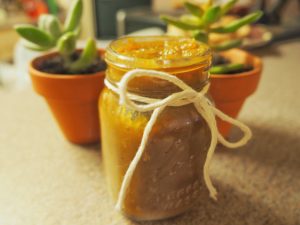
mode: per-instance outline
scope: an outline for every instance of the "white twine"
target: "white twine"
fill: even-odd
[[[196,91],[181,80],[175,76],[167,73],[153,70],[135,69],[126,73],[121,80],[116,86],[112,85],[108,80],[105,80],[105,85],[120,96],[120,104],[137,111],[144,112],[153,111],[149,121],[148,122],[145,127],[140,145],[124,176],[119,193],[116,208],[120,210],[125,199],[125,195],[136,167],[142,156],[146,146],[152,128],[161,112],[168,106],[175,106],[177,107],[193,103],[198,112],[208,124],[211,134],[211,142],[207,154],[203,170],[205,183],[209,191],[210,197],[217,201],[217,192],[212,183],[209,175],[209,171],[211,160],[218,142],[229,148],[236,148],[245,145],[252,136],[251,130],[243,123],[230,117],[214,107],[207,97],[205,95],[209,88],[209,83],[199,92]],[[149,98],[130,93],[127,90],[129,81],[137,77],[146,77],[150,77],[157,78],[168,81],[179,87],[182,91],[174,93],[163,99],[159,99]],[[241,139],[236,142],[229,142],[219,133],[216,122],[216,116],[240,128],[244,135]],[[136,102],[143,103],[138,105]]]

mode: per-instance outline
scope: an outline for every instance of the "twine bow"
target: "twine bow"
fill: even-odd
[[[107,80],[104,81],[107,87],[119,95],[120,99],[120,104],[137,111],[144,112],[154,111],[145,127],[140,145],[124,176],[117,201],[116,208],[120,210],[124,201],[126,192],[136,167],[142,156],[152,128],[161,112],[168,106],[177,107],[193,103],[198,112],[205,120],[211,132],[211,142],[207,154],[203,170],[205,183],[209,191],[210,197],[216,200],[217,198],[217,192],[212,183],[209,174],[210,163],[218,142],[229,148],[236,148],[245,145],[252,136],[251,130],[243,123],[228,116],[213,106],[213,105],[205,95],[209,88],[209,84],[205,85],[199,93],[175,76],[167,73],[153,70],[135,69],[126,73],[116,87]],[[155,99],[141,96],[128,92],[128,82],[137,77],[148,77],[157,78],[168,81],[179,87],[181,91],[174,93],[163,99]],[[235,142],[229,142],[219,133],[216,122],[216,117],[228,122],[240,128],[244,135],[241,139]]]

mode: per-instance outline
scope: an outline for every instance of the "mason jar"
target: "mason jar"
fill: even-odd
[[[201,191],[208,193],[203,178],[203,168],[211,139],[210,131],[205,121],[199,114],[192,103],[181,107],[167,106],[159,116],[152,129],[142,157],[138,163],[126,192],[124,200],[120,210],[127,216],[136,220],[155,220],[173,217],[189,210],[195,202]],[[129,37],[121,38],[112,42],[107,49],[105,59],[108,65],[106,73],[106,80],[115,87],[126,72],[137,68],[161,71],[174,75],[199,92],[209,81],[208,69],[211,61],[211,53],[207,45],[185,37],[155,36],[145,37]],[[105,88],[100,96],[99,107],[101,122],[101,134],[103,159],[108,185],[112,198],[117,201],[124,176],[140,144],[144,129],[150,118],[152,112],[139,112],[119,104],[119,95],[110,89]],[[128,91],[137,95],[153,98],[162,99],[180,90],[177,86],[162,79],[145,77],[137,77],[128,84]]]

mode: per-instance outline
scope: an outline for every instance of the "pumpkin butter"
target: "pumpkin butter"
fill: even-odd
[[[210,132],[204,120],[199,114],[192,104],[178,107],[167,107],[160,115],[151,132],[143,155],[137,166],[130,183],[121,209],[124,214],[136,220],[153,220],[162,219],[178,215],[190,209],[201,191],[207,192],[203,179],[203,167],[210,142]],[[125,73],[133,69],[138,68],[165,71],[179,78],[198,91],[208,82],[208,75],[207,71],[211,60],[211,55],[207,46],[192,39],[181,37],[155,36],[151,37],[130,37],[122,38],[112,42],[106,51],[106,61],[108,65],[105,78],[114,85],[119,81]],[[100,97],[99,106],[101,121],[102,149],[104,163],[109,189],[114,200],[117,200],[123,177],[140,144],[144,129],[152,113],[143,113],[127,108],[119,103],[119,96],[109,89],[105,88]],[[129,83],[129,91],[144,96],[154,98],[164,98],[173,93],[179,91],[177,87],[170,83],[156,78],[138,77]]]

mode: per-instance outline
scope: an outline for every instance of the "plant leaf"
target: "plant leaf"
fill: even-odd
[[[52,48],[50,47],[42,47],[35,44],[26,40],[27,39],[22,39],[21,42],[23,45],[24,46],[28,49],[35,51],[46,51]]]
[[[189,2],[185,2],[184,5],[189,12],[193,15],[199,18],[201,18],[204,12],[203,12],[202,8],[197,5],[194,4]]]
[[[69,32],[65,34],[60,38],[59,39],[57,43],[57,47],[59,52],[61,53],[64,58],[65,56],[65,60],[69,61],[71,61],[66,58],[68,57],[75,51],[76,45],[76,38],[77,40],[76,34],[72,32]]]
[[[241,27],[247,24],[252,23],[258,20],[263,14],[263,12],[262,11],[258,11],[250,14],[242,18],[232,22],[228,25],[224,27],[220,27],[211,29],[211,32],[218,33],[229,33],[234,32],[240,28]]]
[[[181,29],[186,30],[196,30],[202,28],[199,26],[195,25],[184,22],[172,17],[166,16],[161,16],[161,19],[167,23],[175,26]]]
[[[190,14],[185,14],[181,16],[180,15],[179,21],[183,22],[187,24],[198,26],[202,25],[201,24],[201,20],[197,17],[194,16]]]
[[[48,30],[45,28],[47,27],[46,25],[48,16],[47,18],[47,14],[43,14],[39,16],[38,21],[38,28],[44,31]]]
[[[243,64],[225,64],[227,65],[214,66],[210,68],[209,72],[212,74],[225,74],[230,73],[243,69],[245,65]]]
[[[72,3],[71,9],[68,13],[66,18],[64,26],[64,30],[65,32],[74,31],[80,24],[80,22],[82,14],[83,8],[83,4],[82,0],[74,0],[73,5]]]
[[[229,50],[229,49],[237,47],[241,45],[242,44],[242,40],[231,40],[229,41],[223,42],[222,44],[214,46],[211,46],[211,47],[213,50],[218,52],[221,51]]]
[[[208,37],[207,33],[206,33],[202,31],[197,31],[199,32],[195,32],[194,35],[193,35],[196,40],[202,42],[207,43],[208,41]]]
[[[230,0],[224,4],[221,8],[221,14],[224,15],[233,8],[233,7],[237,2],[239,0]]]
[[[38,23],[38,27],[42,30],[48,33],[56,39],[57,38],[61,35],[61,28],[59,20],[55,16],[48,14],[44,14],[39,17]]]
[[[70,68],[69,68],[72,73],[76,72],[81,71],[87,68],[93,63],[97,56],[97,49],[95,41],[93,39],[89,39],[85,47],[78,60],[77,60],[73,63],[71,63]]]
[[[81,32],[82,31],[80,26],[78,26],[73,32],[76,36],[78,38],[80,36]]]
[[[18,25],[14,27],[16,31],[21,37],[30,42],[38,46],[45,47],[54,47],[54,42],[51,36],[47,33],[31,25]]]
[[[209,8],[204,12],[202,19],[203,23],[206,25],[213,23],[217,20],[219,19],[220,14],[221,10],[220,6],[213,6]]]

